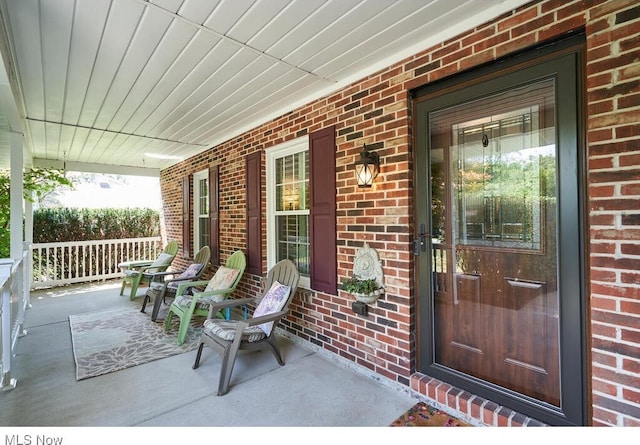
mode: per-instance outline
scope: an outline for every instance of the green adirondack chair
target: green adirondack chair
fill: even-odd
[[[153,307],[151,317],[151,321],[156,321],[162,304],[169,298],[175,298],[178,286],[185,283],[198,281],[208,267],[211,253],[210,247],[204,246],[196,253],[193,263],[184,270],[180,272],[174,271],[166,272],[157,272],[151,275],[151,281],[144,298],[141,310],[144,314],[147,304],[153,301]]]
[[[243,274],[246,267],[246,258],[243,252],[239,250],[229,256],[224,266],[220,266],[213,277],[208,281],[199,281],[183,283],[178,286],[175,299],[170,306],[165,322],[165,332],[170,330],[172,317],[174,313],[180,320],[178,335],[178,344],[183,344],[192,316],[207,316],[212,304],[223,300],[233,293]],[[230,311],[227,307],[226,315],[218,314],[222,318],[230,319]],[[206,285],[204,291],[200,292],[194,289]],[[185,293],[191,287],[192,295]],[[245,319],[246,317],[246,305],[245,307]]]
[[[145,260],[124,262],[119,264],[119,267],[124,269],[123,272],[124,274],[121,287],[120,295],[124,295],[124,290],[127,284],[131,284],[130,299],[134,301],[139,287],[144,284],[149,284],[151,280],[151,274],[153,273],[166,271],[171,264],[177,253],[179,246],[177,240],[172,240],[168,242],[163,251],[155,260]]]

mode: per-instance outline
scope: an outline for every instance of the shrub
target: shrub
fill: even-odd
[[[46,208],[33,211],[33,239],[34,243],[56,242],[131,238],[160,236],[160,217],[158,211],[151,209],[132,208],[120,209],[86,209],[64,208]]]

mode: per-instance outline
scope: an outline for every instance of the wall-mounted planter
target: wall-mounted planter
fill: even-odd
[[[367,294],[355,293],[352,294],[357,301],[368,304],[374,303],[380,296],[384,294],[384,289],[379,289],[375,291]]]
[[[342,285],[342,289],[353,295],[356,301],[366,304],[373,303],[384,294],[383,276],[382,267],[377,251],[369,246],[366,242],[363,247],[357,251],[354,260],[353,275],[345,280]],[[361,313],[361,312],[354,309],[354,312]]]

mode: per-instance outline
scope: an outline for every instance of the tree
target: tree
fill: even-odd
[[[60,170],[56,170],[40,168],[32,168],[25,170],[23,176],[24,199],[38,203],[59,186],[65,186],[72,187],[72,182],[67,179]],[[6,169],[0,169],[0,258],[5,258],[10,256],[10,189],[11,185],[10,176],[10,171]]]

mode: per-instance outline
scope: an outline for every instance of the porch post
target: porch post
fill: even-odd
[[[23,253],[23,191],[24,185],[23,180],[24,158],[22,147],[23,135],[19,133],[11,132],[11,139],[10,168],[10,180],[11,184],[10,195],[10,256],[14,261],[22,259]]]
[[[13,267],[23,259],[23,179],[24,157],[22,149],[23,134],[11,132],[10,162],[10,257],[14,264],[3,269],[9,275],[2,278],[0,313],[1,318],[0,323],[1,331],[2,374],[0,381],[0,388],[5,391],[15,388],[17,382],[11,375],[11,360],[13,352],[13,336],[12,321],[14,317],[11,310],[11,288],[16,284],[11,282],[17,278],[25,276],[14,273],[21,268],[24,275],[24,263],[20,264],[17,268]],[[23,291],[22,286],[18,285],[18,290]],[[19,300],[24,296],[18,296]]]
[[[23,247],[24,263],[24,297],[29,307],[30,305],[30,293],[31,285],[33,281],[32,252],[31,248],[33,243],[33,203],[29,200],[24,200],[24,238],[25,238]]]
[[[5,391],[14,389],[16,385],[16,379],[11,377],[11,358],[12,354],[11,339],[11,317],[10,306],[11,302],[10,293],[10,281],[11,266],[0,266],[0,327],[2,331],[0,335],[1,342],[0,347],[1,348],[0,367],[1,372],[0,379],[0,390]]]

